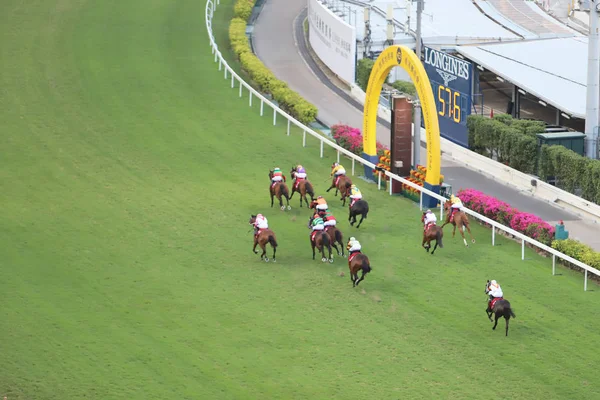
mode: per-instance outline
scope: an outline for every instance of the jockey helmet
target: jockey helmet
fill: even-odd
[[[263,218],[263,215],[261,214],[257,214],[256,217],[256,219],[261,218]]]
[[[357,240],[353,237],[352,237],[348,240],[352,242],[355,241]]]
[[[335,167],[339,166],[339,163],[338,162],[334,162],[333,165]]]
[[[493,285],[497,285],[497,284],[496,280],[492,280],[490,283]]]
[[[425,212],[427,213],[431,213],[433,212],[429,209]]]
[[[324,197],[322,196],[318,196],[317,199],[321,199]]]
[[[302,165],[298,165],[297,168],[299,170],[303,168]]]

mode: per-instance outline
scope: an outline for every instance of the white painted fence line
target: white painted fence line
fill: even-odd
[[[213,60],[219,64],[219,72],[224,66],[224,79],[227,79],[229,73],[231,81],[231,88],[235,88],[235,81],[240,85],[238,96],[242,97],[244,87],[249,91],[249,106],[252,106],[253,96],[260,100],[260,113],[263,117],[265,104],[273,110],[273,124],[276,125],[277,114],[287,119],[287,134],[290,134],[290,123],[303,130],[303,147],[306,146],[306,133],[320,141],[320,157],[323,159],[324,143],[336,150],[338,162],[342,154],[352,159],[352,175],[355,175],[355,161],[374,170],[374,164],[362,158],[339,146],[334,142],[298,121],[282,110],[243,80],[228,64],[219,50],[212,31],[212,20],[216,7],[220,4],[220,0],[207,0],[205,18],[212,54],[216,55]],[[479,220],[492,226],[492,245],[495,245],[495,232],[497,228],[521,240],[522,247],[521,252],[521,259],[525,260],[525,243],[528,243],[551,254],[553,259],[552,275],[555,275],[556,256],[585,270],[584,277],[584,290],[587,290],[588,272],[600,277],[600,271],[527,236],[512,229],[464,207],[463,209],[466,213]],[[443,220],[443,205],[447,199],[429,190],[415,184],[395,174],[385,171],[386,175],[390,178],[389,185],[389,193],[392,194],[392,182],[395,180],[400,182],[420,191],[420,207],[422,211],[423,193],[433,197],[441,202],[440,213],[440,220]],[[378,189],[382,188],[380,176],[378,182]]]

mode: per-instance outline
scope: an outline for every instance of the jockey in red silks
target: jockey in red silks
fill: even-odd
[[[281,171],[282,170],[278,167],[276,167],[275,169],[274,167],[272,178],[271,177],[272,187],[275,183],[280,182],[286,182],[286,178]]]

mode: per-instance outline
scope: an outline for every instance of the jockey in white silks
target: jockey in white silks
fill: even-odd
[[[424,224],[424,230],[426,231],[430,223],[435,225],[437,221],[437,219],[436,215],[432,211],[428,209],[425,214],[425,217],[423,222]]]
[[[280,168],[279,167],[275,167],[273,171],[273,175],[271,179],[273,183],[276,182],[286,181],[285,180],[285,178],[282,173]]]
[[[353,237],[351,237],[348,242],[347,246],[347,250],[348,250],[350,254],[361,251],[361,246],[360,242]]]
[[[490,297],[490,301],[494,299],[495,298],[499,298],[503,297],[503,292],[500,286],[497,282],[496,280],[491,280],[488,286],[486,291],[487,293]]]
[[[320,211],[325,211],[329,208],[328,207],[326,200],[322,197],[324,196],[318,196],[316,200],[317,202],[317,204],[315,208]]]
[[[255,230],[254,231],[255,236],[257,234],[259,230],[268,229],[268,222],[266,218],[262,214],[258,214],[255,219],[254,226]]]
[[[329,209],[328,208],[325,212],[321,212],[320,215],[322,215],[325,222],[324,221],[324,225],[325,227],[330,226],[336,226],[336,220],[332,213],[331,213]]]

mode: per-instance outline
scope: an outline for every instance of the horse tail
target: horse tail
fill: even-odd
[[[343,245],[343,240],[341,231],[338,229],[336,229],[335,234],[335,240]]]
[[[281,194],[287,198],[289,197],[288,189],[285,183],[281,182],[280,185],[280,190]]]
[[[516,316],[513,311],[511,307],[509,310],[510,315],[514,318],[516,318]]]
[[[268,241],[274,249],[275,248],[277,247],[277,243],[275,238],[274,235],[269,235],[268,237]]]
[[[443,249],[442,236],[442,230],[440,229],[438,229],[436,233],[436,239],[437,243],[441,249],[442,247]]]
[[[323,234],[321,235],[322,239],[322,243],[323,247],[331,248],[331,243],[330,239],[329,234],[328,234],[323,231]]]
[[[306,193],[308,193],[313,200],[314,196],[314,190],[310,182],[306,181],[305,183],[305,187]]]
[[[367,274],[367,273],[371,272],[372,268],[370,266],[367,258],[365,257],[363,257],[362,261],[361,266],[363,273]]]

